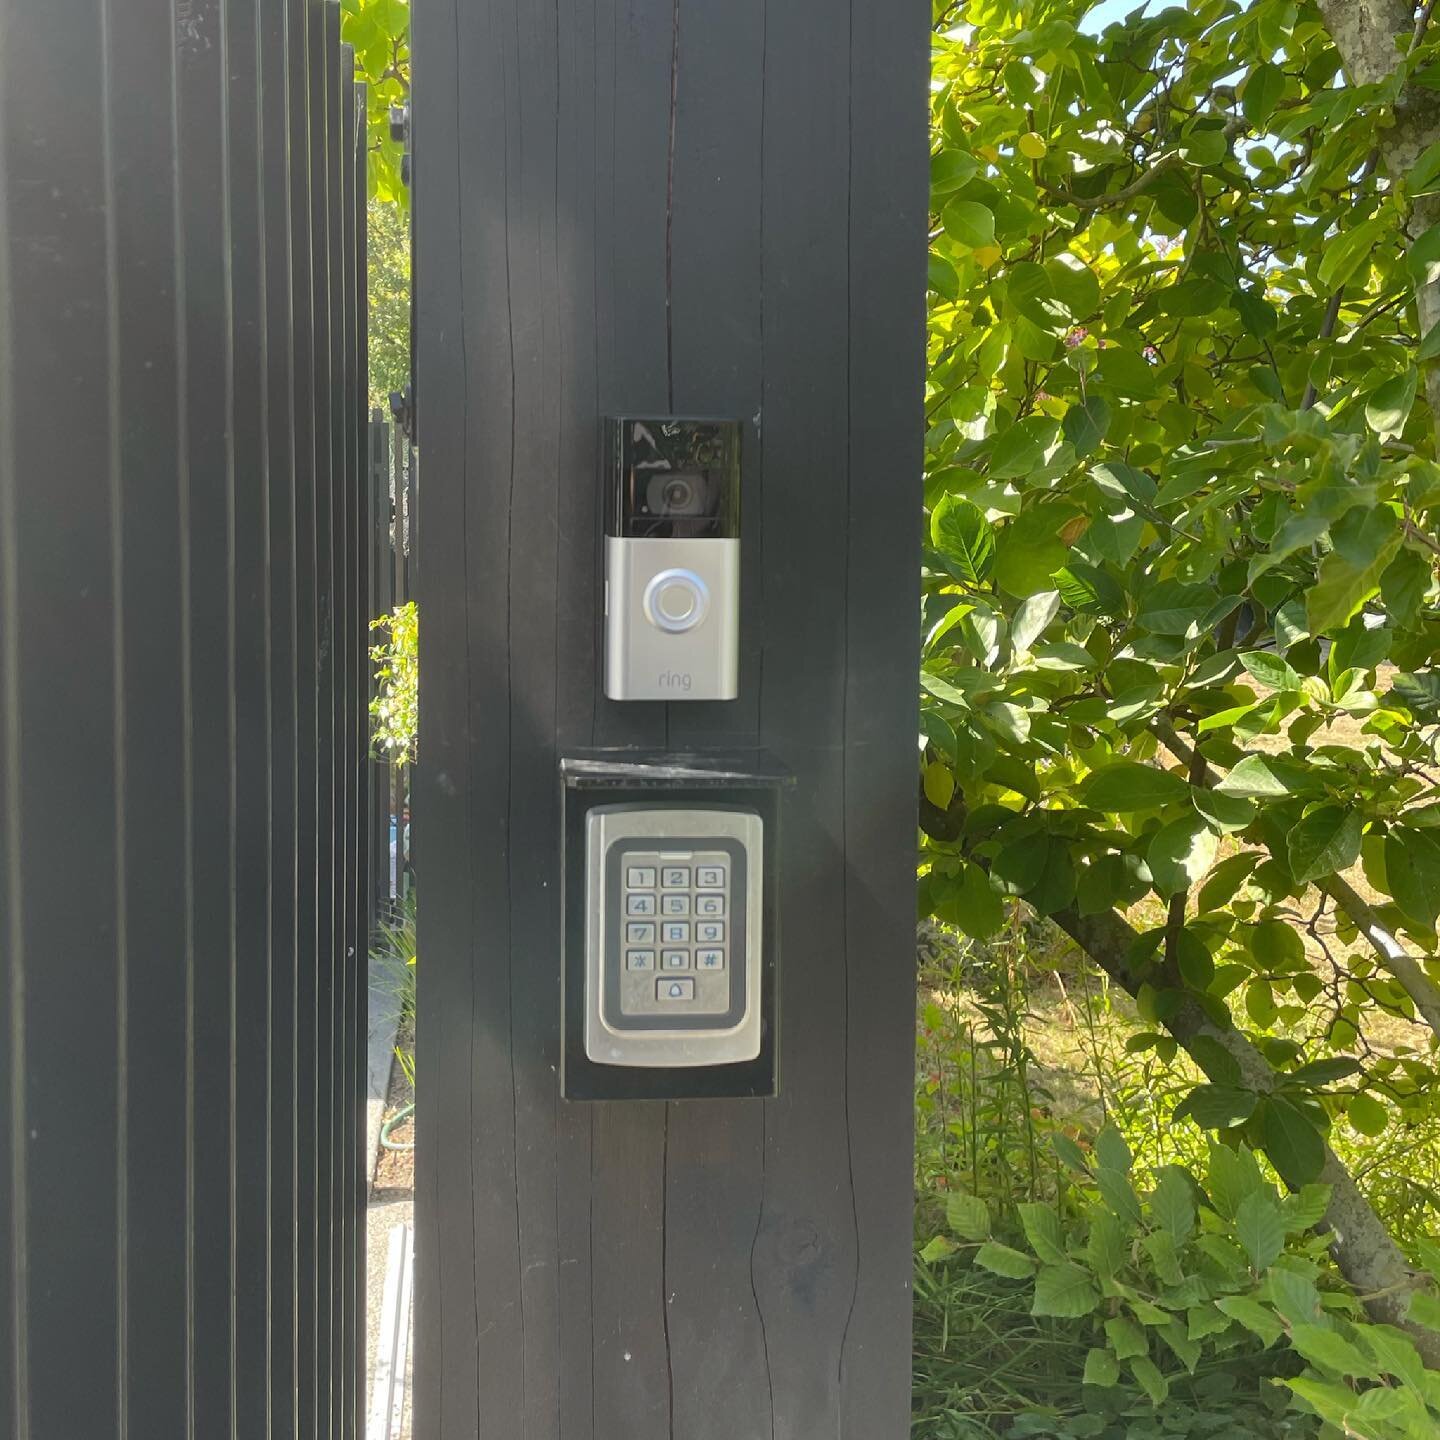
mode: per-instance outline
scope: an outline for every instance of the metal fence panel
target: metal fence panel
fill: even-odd
[[[336,4],[321,0],[160,0],[57,6],[0,0],[0,635],[0,1415],[18,1440],[57,1436],[355,1436],[363,1365],[363,1187],[360,1159],[365,1024],[363,970],[372,896],[363,642],[372,607],[364,436],[364,142]]]

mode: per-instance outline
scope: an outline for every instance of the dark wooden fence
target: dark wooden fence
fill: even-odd
[[[369,442],[371,501],[374,514],[373,597],[376,617],[388,614],[415,598],[418,575],[418,451],[400,424],[390,425],[378,409],[370,415]],[[374,886],[378,914],[394,914],[399,910],[413,883],[409,797],[410,773],[403,764],[391,764],[382,753],[374,758],[372,785]]]
[[[421,520],[424,701],[417,796],[421,843],[415,1414],[418,1440],[481,1436],[584,1440],[899,1440],[909,1428],[917,616],[923,391],[929,5],[925,0],[557,0],[427,0],[414,6],[418,426],[427,472]],[[595,746],[714,750],[760,744],[796,773],[780,840],[779,1099],[577,1104],[560,1100],[560,756]],[[601,691],[600,416],[719,414],[744,418],[740,699],[730,703],[611,703]]]
[[[339,38],[339,5],[321,0],[0,0],[0,1063],[0,1429],[19,1440],[355,1436],[362,1374],[364,969],[373,869],[365,718],[372,554],[365,404],[364,115]]]

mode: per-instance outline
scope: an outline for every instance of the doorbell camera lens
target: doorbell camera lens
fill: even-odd
[[[706,510],[707,485],[701,476],[668,476],[661,474],[651,478],[647,484],[646,507],[650,514],[659,517],[683,517],[703,515]]]
[[[740,427],[737,421],[626,417],[607,420],[605,438],[607,534],[633,539],[739,539],[739,487]]]

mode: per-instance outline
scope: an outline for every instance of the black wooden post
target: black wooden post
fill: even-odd
[[[630,0],[540,8],[513,0],[430,0],[414,7],[419,419],[428,481],[421,530],[422,740],[416,811],[424,857],[420,999],[416,1434],[424,1440],[491,1434],[622,1440],[904,1435],[908,1428],[912,1170],[914,757],[929,8],[921,1]],[[574,1104],[558,1098],[560,934],[558,756],[593,746],[759,746],[777,753],[797,775],[780,854],[782,1092],[777,1100]],[[599,417],[670,412],[744,416],[742,681],[732,704],[611,704],[600,690]]]
[[[0,1430],[21,1437],[353,1434],[361,1380],[359,1123],[365,1027],[358,950],[368,925],[368,833],[361,803],[364,587],[362,491],[363,153],[332,0],[134,0],[134,4],[41,5],[0,0],[0,1372]]]

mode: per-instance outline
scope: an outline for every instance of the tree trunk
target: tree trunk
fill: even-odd
[[[1404,1329],[1429,1367],[1440,1369],[1440,1334],[1405,1319],[1411,1293],[1429,1284],[1423,1276],[1417,1276],[1341,1160],[1327,1144],[1320,1181],[1332,1188],[1325,1223],[1332,1235],[1331,1252],[1338,1268],[1359,1295],[1372,1319]],[[1129,968],[1128,958],[1139,935],[1114,911],[1085,917],[1069,909],[1052,917],[1089,956],[1133,997],[1139,994],[1140,981]],[[1188,1052],[1198,1037],[1206,1036],[1223,1046],[1239,1065],[1245,1086],[1260,1094],[1274,1089],[1276,1073],[1248,1038],[1234,1028],[1222,1029],[1211,1023],[1199,1006],[1189,1000],[1165,1026]]]
[[[1379,84],[1394,74],[1421,38],[1434,0],[1429,0],[1418,13],[1410,0],[1318,0],[1319,7],[1339,55],[1347,78],[1354,84]],[[1409,82],[1401,92],[1394,106],[1394,126],[1381,133],[1380,154],[1391,181],[1403,180],[1421,154],[1440,137],[1440,92]],[[1440,320],[1440,280],[1418,281],[1416,298],[1420,335],[1426,335]],[[1409,231],[1412,243],[1440,221],[1440,195],[1422,196],[1412,203]],[[1434,418],[1440,423],[1440,366],[1423,366],[1424,390]]]

